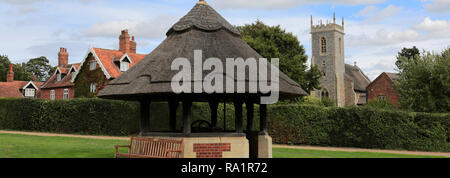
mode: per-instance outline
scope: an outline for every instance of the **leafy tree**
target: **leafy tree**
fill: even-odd
[[[6,76],[9,69],[9,64],[11,63],[8,57],[9,56],[4,55],[0,55],[0,82],[5,82],[6,80]]]
[[[32,78],[32,73],[31,73],[27,71],[27,67],[26,63],[17,64],[13,64],[14,80],[23,81],[30,81],[34,78]]]
[[[307,70],[306,64],[308,57],[305,53],[305,50],[298,40],[297,37],[292,34],[287,32],[279,26],[269,26],[258,20],[252,24],[237,27],[241,34],[244,41],[248,43],[251,47],[265,58],[269,59],[274,58],[280,58],[280,70],[292,79],[301,85],[303,89],[309,93],[310,92],[315,89],[319,89],[319,80],[321,74],[317,66],[311,66],[311,70]]]
[[[396,65],[399,70],[402,70],[404,65],[412,61],[414,61],[415,57],[420,55],[420,53],[419,49],[415,46],[411,47],[413,48],[403,48],[398,54],[397,58]]]
[[[450,94],[450,48],[440,54],[436,54],[428,52],[420,56],[416,55],[409,59],[403,56],[399,56],[399,60],[403,62],[399,71],[400,78],[394,82],[400,97],[399,101],[402,107],[416,111],[423,112],[450,112],[450,102],[449,98]]]
[[[41,57],[30,59],[26,64],[26,70],[32,73],[32,75],[34,75],[37,81],[44,81],[48,79],[53,73],[56,69],[56,67],[52,67],[49,63],[49,61],[46,57],[42,56]]]

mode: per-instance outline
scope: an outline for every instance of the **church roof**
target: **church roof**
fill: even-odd
[[[345,73],[353,80],[354,84],[354,89],[358,91],[365,92],[367,87],[371,82],[370,80],[363,72],[359,67],[347,64],[345,64]]]
[[[194,69],[194,50],[202,50],[202,61],[212,57],[220,59],[224,65],[227,58],[236,58],[241,57],[245,59],[252,58],[259,59],[263,57],[241,39],[239,32],[205,2],[201,1],[185,16],[178,21],[167,33],[167,38],[137,65],[110,82],[106,87],[99,92],[98,97],[124,99],[137,98],[142,95],[163,96],[174,94],[171,87],[172,78],[179,72],[171,69],[172,62],[177,58],[183,57],[189,60],[191,65],[191,69]],[[281,98],[295,97],[307,94],[298,84],[280,71],[280,80],[279,82]],[[202,81],[187,81],[192,83],[203,82],[204,77],[209,73],[203,71],[203,76]],[[246,74],[245,83],[256,83],[261,81],[249,81]],[[225,72],[225,64],[223,69],[224,82],[227,76]],[[238,80],[234,79],[235,87]],[[207,94],[203,92],[199,95]],[[229,95],[234,95],[237,93],[232,93]]]

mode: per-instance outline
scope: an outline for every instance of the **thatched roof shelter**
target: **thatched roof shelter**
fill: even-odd
[[[261,91],[251,93],[248,89],[248,84],[257,84],[261,82],[275,84],[269,77],[268,81],[250,80],[247,70],[244,81],[247,85],[245,93],[219,93],[209,94],[205,92],[177,94],[173,92],[171,85],[172,79],[178,72],[171,69],[172,62],[179,57],[188,59],[194,72],[194,50],[202,50],[202,62],[211,57],[217,58],[225,65],[227,58],[253,58],[257,60],[263,57],[241,39],[240,32],[204,1],[200,0],[190,12],[171,27],[167,34],[167,38],[138,64],[112,81],[103,89],[99,92],[98,97],[113,99],[136,100],[141,103],[141,136],[167,135],[169,133],[154,133],[149,131],[149,106],[151,101],[168,101],[170,110],[170,123],[172,131],[176,130],[176,112],[179,102],[183,102],[183,122],[182,133],[172,133],[171,136],[192,136],[191,131],[191,113],[190,109],[193,102],[199,101],[204,102],[209,102],[211,111],[211,128],[217,128],[217,110],[219,102],[234,102],[235,112],[235,130],[231,135],[244,136],[242,125],[242,105],[246,102],[247,116],[247,131],[253,131],[253,104],[259,104],[259,98],[264,95]],[[279,72],[279,93],[281,99],[308,95],[297,83],[281,72]],[[262,133],[267,134],[266,105],[260,103],[260,128]],[[204,77],[210,72],[203,72],[201,81],[188,80],[194,87],[194,83],[203,83]],[[224,81],[228,77],[224,65],[223,74]],[[238,80],[233,80],[236,88]],[[214,136],[214,134],[207,134],[201,136]],[[222,134],[226,132],[225,123]]]
[[[213,57],[218,58],[225,64],[226,58],[236,58],[240,57],[244,59],[253,58],[257,60],[263,57],[241,39],[239,31],[228,22],[210,6],[203,1],[199,1],[191,11],[174,25],[170,29],[167,33],[167,38],[137,65],[126,72],[116,79],[110,82],[98,95],[99,97],[106,98],[136,100],[146,96],[153,97],[153,99],[164,99],[174,94],[171,87],[171,81],[173,76],[179,72],[171,70],[171,64],[176,58],[183,57],[189,59],[194,70],[194,50],[203,50],[203,60]],[[281,72],[279,82],[281,98],[286,98],[295,97],[307,94],[297,83]],[[246,83],[252,84],[256,84],[260,81],[248,81],[248,70],[246,73]],[[192,94],[197,99],[204,99],[205,94]],[[210,72],[203,72],[203,77],[209,73]],[[224,77],[226,71],[224,66]],[[238,81],[236,79],[234,87]]]

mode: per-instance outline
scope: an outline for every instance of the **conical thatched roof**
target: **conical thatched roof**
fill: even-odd
[[[219,58],[224,65],[224,73],[225,73],[225,62],[227,58],[236,58],[241,57],[244,59],[253,58],[258,59],[263,57],[242,40],[238,30],[230,24],[212,8],[203,1],[199,1],[192,10],[172,27],[167,33],[167,38],[155,49],[138,64],[109,83],[104,89],[99,92],[98,96],[105,98],[128,99],[137,99],[144,96],[149,96],[163,98],[174,95],[171,86],[171,79],[180,71],[171,71],[172,62],[177,58],[182,57],[191,60],[191,69],[194,70],[194,50],[203,50],[203,61],[211,57]],[[296,97],[307,94],[298,84],[284,74],[280,72],[280,98]],[[199,99],[208,94],[202,93],[200,94],[192,94],[194,98]],[[260,81],[248,81],[248,74],[247,72],[246,83],[256,83]],[[202,76],[206,76],[210,72],[204,71]],[[231,96],[236,97],[236,94],[228,94]],[[224,77],[224,81],[227,76],[223,73]],[[193,82],[203,82],[201,81],[190,81]],[[249,94],[239,94],[247,96]]]

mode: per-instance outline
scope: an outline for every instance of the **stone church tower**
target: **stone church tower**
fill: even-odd
[[[340,25],[336,23],[336,19],[334,14],[333,21],[324,23],[320,19],[319,24],[315,25],[311,16],[312,53],[311,63],[318,66],[323,75],[320,81],[321,90],[312,91],[313,96],[320,98],[326,97],[332,99],[338,107],[357,105],[361,105],[366,103],[366,87],[370,84],[370,80],[357,65],[351,65],[345,64],[344,35],[344,19],[342,19],[342,24]]]
[[[337,106],[345,106],[345,101],[344,76],[345,72],[344,43],[344,22],[342,19],[342,25],[337,25],[335,16],[332,23],[327,22],[325,25],[321,19],[318,25],[314,25],[312,17],[311,18],[312,51],[312,65],[318,65],[323,75],[320,80],[322,90],[318,91],[314,91],[313,95],[317,97],[327,97],[333,99],[336,103]]]

